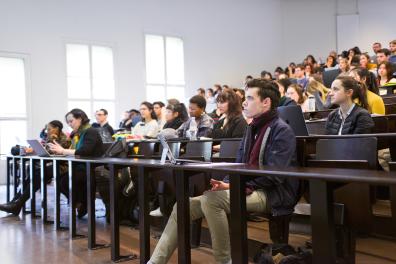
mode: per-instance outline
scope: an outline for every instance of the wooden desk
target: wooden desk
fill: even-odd
[[[58,183],[59,162],[65,161],[69,162],[69,191],[71,200],[73,194],[72,187],[73,171],[76,164],[85,163],[87,167],[89,219],[89,238],[91,245],[95,245],[95,231],[94,190],[91,184],[93,179],[92,174],[92,167],[101,164],[108,164],[110,171],[111,240],[111,260],[116,261],[129,260],[135,256],[120,257],[119,252],[119,231],[118,202],[116,198],[118,194],[118,178],[116,174],[118,169],[127,166],[137,167],[139,180],[139,199],[140,213],[139,217],[140,241],[140,263],[146,263],[150,256],[150,244],[148,194],[147,190],[148,182],[148,173],[153,170],[167,168],[175,170],[176,181],[178,232],[179,263],[191,263],[190,240],[190,222],[188,176],[191,172],[205,173],[217,172],[230,174],[231,237],[232,258],[234,263],[247,263],[247,242],[246,219],[245,181],[250,177],[295,177],[310,181],[312,234],[314,257],[314,263],[335,263],[336,254],[335,249],[335,242],[332,193],[330,187],[333,182],[358,183],[365,183],[379,185],[396,185],[396,172],[389,173],[380,171],[313,168],[306,168],[300,167],[281,170],[265,167],[258,167],[239,164],[187,164],[181,165],[161,164],[159,160],[139,159],[97,158],[59,157],[53,158],[31,157],[25,156],[31,160],[52,160],[54,167],[54,177]],[[75,222],[75,209],[71,204],[69,213],[70,221],[69,231],[71,238],[76,237]],[[59,218],[59,205],[56,205],[55,220]]]
[[[353,182],[373,184],[393,185],[396,184],[396,173],[393,172],[389,173],[380,171],[337,169],[313,168],[290,168],[282,170],[276,170],[272,168],[243,165],[231,166],[221,166],[185,165],[183,170],[207,171],[227,173],[230,174],[231,239],[231,249],[233,262],[238,263],[248,263],[246,220],[245,182],[250,177],[295,177],[310,181],[312,238],[313,244],[314,263],[336,263],[335,239],[333,210],[333,199],[330,187],[333,182],[342,182],[349,183]],[[189,222],[185,211],[179,225],[184,225]],[[181,191],[181,186],[178,186],[178,192]]]

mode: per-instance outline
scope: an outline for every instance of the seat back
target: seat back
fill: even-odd
[[[373,137],[363,137],[361,138],[350,138],[328,139],[321,139],[317,141],[316,146],[316,160],[360,160],[367,161],[370,169],[376,169],[377,163],[377,138]]]
[[[150,157],[154,154],[155,144],[157,143],[153,142],[140,142],[136,145],[138,146],[138,151],[137,155],[140,155],[146,157],[144,158],[148,158]]]
[[[211,141],[191,141],[187,143],[186,148],[185,155],[184,153],[183,158],[202,158],[206,161],[210,161],[211,160],[212,152],[212,148],[213,142]]]
[[[241,143],[241,139],[238,139],[234,140],[227,140],[221,141],[220,146],[219,158],[236,158]]]

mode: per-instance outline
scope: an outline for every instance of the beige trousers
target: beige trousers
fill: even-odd
[[[191,221],[204,217],[206,218],[210,231],[214,256],[216,261],[220,263],[226,263],[231,259],[229,229],[228,220],[226,215],[230,213],[230,205],[229,190],[223,191],[207,191],[201,196],[190,198],[190,217]],[[150,260],[153,264],[160,264],[167,263],[173,252],[177,246],[177,216],[176,203],[166,226]],[[247,212],[267,212],[267,206],[266,197],[263,191],[259,190],[246,197]]]

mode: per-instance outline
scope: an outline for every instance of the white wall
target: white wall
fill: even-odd
[[[126,109],[137,106],[145,97],[144,86],[145,82],[144,69],[144,33],[154,33],[178,36],[184,39],[185,51],[185,70],[187,86],[186,95],[192,95],[199,86],[208,87],[215,83],[225,83],[240,86],[246,74],[258,74],[263,68],[273,68],[280,51],[279,47],[280,3],[276,0],[252,0],[248,2],[242,0],[194,1],[171,0],[165,1],[156,1],[88,0],[82,1],[76,0],[60,1],[0,0],[0,52],[7,52],[28,54],[30,61],[31,80],[29,84],[31,88],[31,109],[29,115],[32,125],[28,135],[35,136],[45,123],[53,119],[62,119],[67,110],[67,96],[65,72],[65,43],[72,41],[109,45],[114,46],[116,83],[116,116]]]
[[[285,0],[281,0],[282,26],[282,55],[281,60],[283,65],[287,65],[290,61],[301,62],[307,54],[313,54],[316,58],[321,57],[325,60],[330,50],[336,50],[337,41],[336,37],[337,33],[336,18],[337,15],[353,14],[358,14],[359,18],[359,37],[357,45],[364,51],[372,52],[371,46],[373,42],[381,42],[384,47],[388,47],[388,42],[396,38],[396,29],[395,31],[396,19],[394,12],[396,9],[396,1],[392,0]]]

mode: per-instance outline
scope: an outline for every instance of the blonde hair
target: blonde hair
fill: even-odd
[[[307,86],[306,91],[311,94],[313,94],[316,92],[320,92],[322,101],[325,101],[328,93],[329,91],[330,90],[321,83],[313,79],[311,80],[310,80]]]

